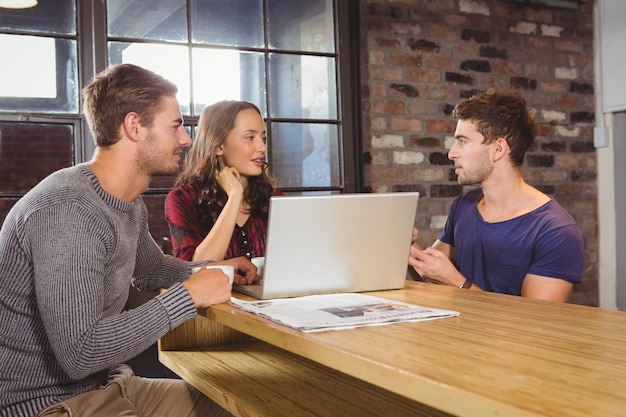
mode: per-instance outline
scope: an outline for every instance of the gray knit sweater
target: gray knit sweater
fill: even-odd
[[[146,209],[141,197],[130,203],[114,198],[102,189],[96,177],[84,163],[52,174],[17,202],[6,218],[0,233],[0,416],[36,416],[43,408],[91,389],[106,381],[108,369],[132,358],[150,346],[171,329],[196,315],[196,310],[189,294],[179,282],[188,278],[192,264],[163,254],[149,234]],[[132,277],[135,287],[146,290],[169,289],[140,307],[129,311],[123,311]]]

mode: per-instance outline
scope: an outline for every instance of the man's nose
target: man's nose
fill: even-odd
[[[185,147],[190,146],[192,142],[191,138],[187,132],[186,128],[181,130],[184,132],[181,139],[181,145]]]
[[[450,149],[448,153],[448,158],[452,160],[453,160],[458,157],[458,155],[456,143],[450,148]]]

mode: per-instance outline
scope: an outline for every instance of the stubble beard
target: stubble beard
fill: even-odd
[[[457,180],[460,185],[465,186],[469,186],[478,184],[482,184],[486,180],[487,180],[492,173],[494,169],[493,165],[489,162],[488,158],[488,154],[484,154],[478,159],[476,164],[474,168],[469,172],[465,171],[465,169],[462,170],[461,175],[458,175]]]
[[[179,171],[179,165],[171,166],[164,166],[162,157],[163,151],[157,146],[157,142],[150,132],[145,141],[146,145],[137,153],[136,160],[136,164],[140,172],[151,178],[158,176],[169,176],[176,175]]]

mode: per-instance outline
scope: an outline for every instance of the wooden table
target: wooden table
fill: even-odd
[[[408,281],[405,289],[370,293],[377,296],[423,306],[459,311],[461,316],[430,321],[315,333],[302,333],[225,304],[213,306],[160,341],[160,361],[237,416],[383,416],[521,416],[626,416],[626,313],[576,305],[555,303]]]

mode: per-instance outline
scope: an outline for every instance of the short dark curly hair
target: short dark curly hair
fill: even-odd
[[[499,138],[505,138],[510,148],[510,159],[513,166],[518,167],[522,165],[525,154],[530,148],[538,132],[538,126],[533,116],[533,112],[522,97],[517,94],[494,89],[490,89],[485,92],[480,93],[458,103],[455,107],[452,114],[457,120],[468,120],[477,124],[477,130],[485,137],[485,143],[490,143]]]

